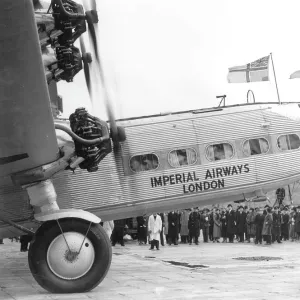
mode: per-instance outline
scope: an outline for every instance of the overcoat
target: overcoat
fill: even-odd
[[[226,216],[227,218],[227,234],[235,234],[236,232],[236,214],[232,209],[230,212],[228,211]]]
[[[247,230],[247,234],[249,235],[253,235],[253,237],[256,233],[256,229],[255,222],[256,213],[254,212],[250,212],[251,213],[248,213],[246,218]]]
[[[152,215],[149,217],[148,224],[148,229],[150,233],[150,240],[160,240],[160,233],[162,229],[162,221],[160,216],[158,215],[157,214],[155,219],[154,215]]]
[[[189,216],[189,212],[185,210],[181,213],[180,220],[181,227],[180,230],[180,234],[181,236],[185,236],[189,235],[188,224]]]
[[[282,217],[281,232],[283,236],[288,237],[289,235],[289,218],[290,220],[289,214],[285,213],[287,214],[282,215]]]
[[[179,228],[179,217],[177,213],[175,212],[170,212],[168,215],[168,227],[169,225],[168,232],[168,237],[172,239],[173,238],[178,238]]]
[[[279,213],[273,213],[273,219],[272,234],[276,236],[280,236],[281,234],[282,215]]]
[[[189,218],[188,224],[189,234],[191,236],[199,236],[200,232],[200,218],[199,214],[195,211],[190,213]]]
[[[227,236],[227,225],[226,214],[227,213],[223,212],[221,214],[221,236],[224,238],[228,237]]]
[[[164,214],[164,234],[167,235],[168,235],[169,224],[168,223],[168,215],[166,214]]]
[[[237,233],[242,233],[246,231],[246,220],[247,214],[244,212],[240,213],[242,212],[237,212],[236,215],[237,231]]]
[[[300,213],[297,212],[294,218],[295,218],[295,231],[296,233],[300,233]]]
[[[221,224],[220,215],[216,213],[214,213],[213,216],[214,225],[213,226],[213,238],[220,238],[221,236]]]
[[[256,228],[257,229],[259,230],[262,231],[264,222],[265,216],[264,214],[257,214],[255,217],[255,222],[254,220]]]
[[[273,218],[272,214],[267,214],[265,217],[263,226],[262,235],[272,235],[272,228]]]

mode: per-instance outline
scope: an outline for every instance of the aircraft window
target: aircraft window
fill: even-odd
[[[256,139],[251,139],[244,142],[243,149],[244,153],[248,156],[262,154],[267,153],[269,149],[269,144],[267,140],[263,138],[260,138]]]
[[[300,140],[298,135],[294,134],[288,134],[290,135],[285,135],[279,136],[278,140],[277,141],[278,148],[284,151],[287,150],[291,150],[298,149],[300,146]]]
[[[233,147],[228,143],[224,143],[220,144],[216,144],[208,146],[206,150],[206,153],[208,160],[213,161],[228,159],[231,159],[233,156]]]
[[[133,172],[139,172],[153,170],[157,169],[159,164],[158,162],[158,158],[155,154],[151,153],[152,154],[146,154],[134,156],[130,159],[130,167]]]
[[[197,155],[195,150],[190,148],[186,149],[182,149],[172,150],[169,154],[168,158],[169,162],[172,167],[178,167],[186,165],[190,165],[194,164],[197,160]]]

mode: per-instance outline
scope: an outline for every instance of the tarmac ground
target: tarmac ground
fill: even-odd
[[[51,294],[44,290],[36,283],[29,270],[27,258],[27,253],[19,252],[20,244],[9,240],[5,238],[4,245],[0,245],[0,300],[31,300],[54,299],[61,300],[70,299],[74,300],[85,299],[109,300],[136,299],[144,300],[149,299],[206,299],[210,300],[219,299],[273,299],[300,299],[300,243],[288,241],[281,244],[275,243],[270,246],[251,243],[206,243],[200,242],[198,246],[185,244],[160,247],[160,250],[149,251],[149,245],[138,245],[136,241],[127,242],[124,248],[117,244],[113,249],[112,265],[106,277],[100,285],[89,293],[77,294]]]

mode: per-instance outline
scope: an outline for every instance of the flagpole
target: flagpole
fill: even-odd
[[[274,64],[272,56],[272,53],[270,53],[271,60],[273,69],[274,76],[276,88],[278,97],[279,104],[281,104],[280,97],[279,98],[279,93],[277,83],[275,71]]]

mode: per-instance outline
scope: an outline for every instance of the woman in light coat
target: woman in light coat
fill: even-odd
[[[150,251],[151,250],[155,249],[154,248],[155,245],[158,251],[159,249],[159,247],[160,233],[162,229],[162,221],[160,216],[156,213],[155,213],[149,217],[148,224],[148,229],[150,237],[151,245]]]
[[[262,231],[262,235],[265,236],[266,243],[267,245],[271,245],[272,227],[273,221],[273,217],[271,211],[272,211],[271,208],[267,208],[267,215],[265,217]]]
[[[188,228],[189,212],[187,210],[183,210],[180,217],[180,222],[181,226],[180,230],[181,242],[183,243],[187,243],[188,241],[189,232]]]
[[[103,228],[106,232],[110,240],[112,232],[114,228],[114,222],[112,219],[111,221],[107,221],[103,222]]]
[[[218,208],[215,213],[214,211],[212,216],[213,220],[213,242],[215,242],[215,241],[219,243],[219,239],[221,236],[221,222],[219,210]]]

